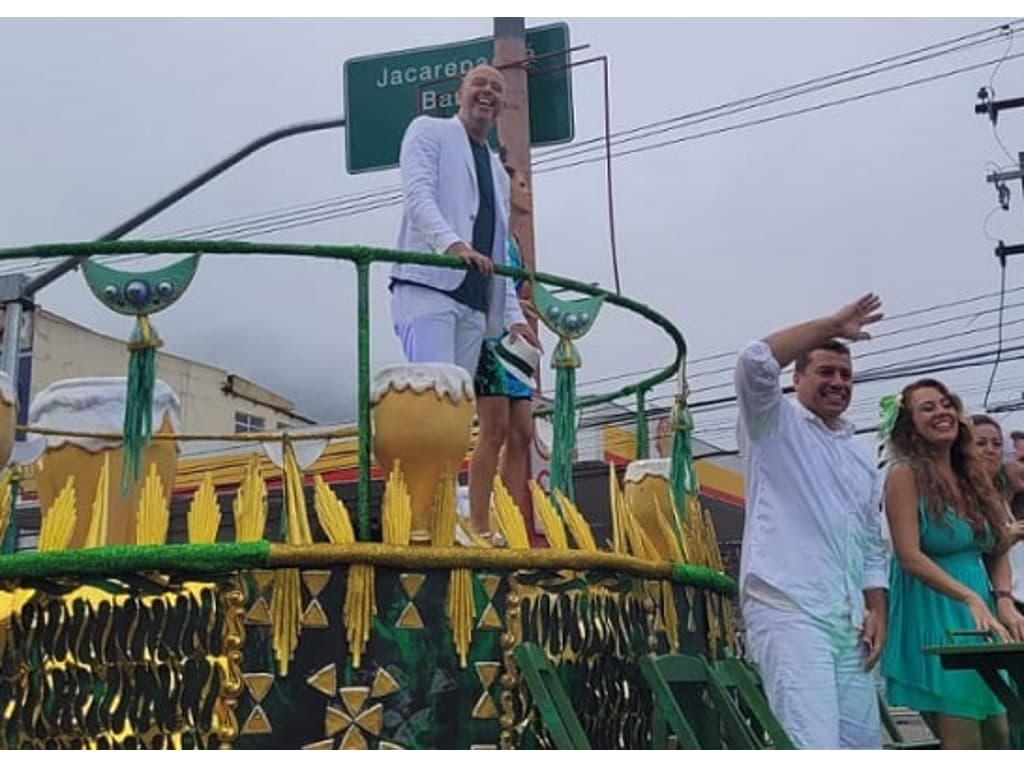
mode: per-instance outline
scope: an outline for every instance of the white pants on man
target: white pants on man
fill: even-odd
[[[757,600],[747,599],[743,606],[747,652],[760,671],[770,708],[799,749],[847,748],[880,749],[882,745],[881,723],[874,679],[863,667],[864,659],[859,629],[850,623],[845,627],[828,627],[796,609],[781,609]]]
[[[391,298],[391,313],[394,330],[402,345],[406,360],[415,363],[441,362],[458,365],[474,377],[481,350],[487,318],[484,313],[457,302],[449,296],[437,290],[410,284],[395,284]]]

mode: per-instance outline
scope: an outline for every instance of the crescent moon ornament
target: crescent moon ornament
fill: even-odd
[[[542,322],[560,338],[552,353],[551,365],[556,371],[556,385],[552,443],[550,456],[551,476],[550,485],[553,490],[561,490],[569,499],[573,498],[572,466],[576,442],[575,372],[581,364],[581,360],[573,342],[586,334],[593,326],[603,302],[604,296],[591,296],[570,300],[558,298],[542,284],[534,281],[532,287],[533,303]]]
[[[130,272],[114,269],[92,261],[85,261],[82,267],[85,280],[92,293],[109,309],[124,315],[140,315],[151,314],[167,308],[181,297],[192,281],[199,262],[199,253],[163,268],[146,272]]]
[[[136,326],[128,342],[129,357],[123,433],[124,463],[122,475],[122,493],[127,493],[130,486],[140,480],[142,451],[150,443],[152,435],[152,405],[156,374],[156,352],[163,342],[149,321],[149,315],[167,308],[183,295],[194,277],[199,261],[199,253],[165,267],[145,272],[128,272],[111,268],[90,260],[85,261],[82,266],[85,281],[96,298],[109,309],[120,314],[136,317]]]
[[[534,304],[541,319],[548,328],[561,337],[575,340],[581,338],[593,326],[603,302],[603,296],[594,296],[571,300],[559,299],[540,283],[534,283],[532,295]]]

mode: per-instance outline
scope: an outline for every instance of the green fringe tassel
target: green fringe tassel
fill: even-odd
[[[575,368],[570,365],[558,365],[556,369],[556,391],[554,411],[554,432],[551,462],[551,488],[561,490],[570,500],[574,500],[572,471],[575,446]]]
[[[127,494],[129,487],[141,479],[142,453],[151,440],[153,427],[152,422],[152,413],[156,374],[156,353],[160,340],[150,325],[146,316],[139,316],[136,328],[129,343],[130,350],[124,424],[123,429],[124,439],[123,452],[122,494]]]
[[[11,486],[11,497],[8,522],[3,541],[0,545],[0,555],[14,554],[16,550],[17,536],[17,526],[16,513],[20,484],[16,469],[16,474]]]
[[[695,495],[697,490],[696,475],[694,466],[691,435],[692,431],[692,419],[688,407],[677,401],[670,466],[670,485],[680,518],[685,519],[686,511],[686,497]]]

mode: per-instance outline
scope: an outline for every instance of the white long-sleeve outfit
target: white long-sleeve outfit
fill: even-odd
[[[864,616],[864,589],[887,587],[886,562],[878,512],[879,486],[873,458],[856,444],[852,425],[845,421],[835,431],[799,403],[785,399],[779,385],[780,366],[765,342],[753,342],[740,352],[735,379],[740,411],[738,438],[744,463],[746,510],[740,574],[740,597],[749,652],[761,671],[770,705],[797,745],[804,748],[881,747],[881,727],[873,678],[864,669],[860,632]]]
[[[423,116],[415,118],[406,130],[401,147],[400,162],[403,196],[403,213],[397,246],[402,251],[442,254],[456,242],[472,243],[474,223],[480,201],[476,168],[466,129],[457,115],[446,119]],[[473,376],[484,336],[496,336],[515,324],[525,322],[512,279],[495,275],[491,280],[487,315],[459,303],[444,293],[458,287],[466,275],[462,270],[413,264],[395,264],[391,277],[398,281],[392,295],[392,319],[409,362],[447,362],[461,365]],[[495,223],[491,257],[495,264],[506,265],[510,197],[508,176],[497,157],[489,152],[494,191]]]

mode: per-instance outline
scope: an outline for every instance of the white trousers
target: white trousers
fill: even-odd
[[[800,611],[780,609],[755,600],[745,600],[743,606],[748,654],[760,670],[770,708],[799,749],[880,749],[882,745],[881,723],[875,684],[872,675],[863,668],[863,648],[859,638],[859,629],[850,624],[847,628],[827,628]]]
[[[468,371],[471,377],[475,375],[483,341],[486,321],[485,314],[459,303],[444,293],[417,285],[397,284],[391,293],[391,313],[394,330],[402,345],[406,360],[415,363],[439,362],[455,364]]]

